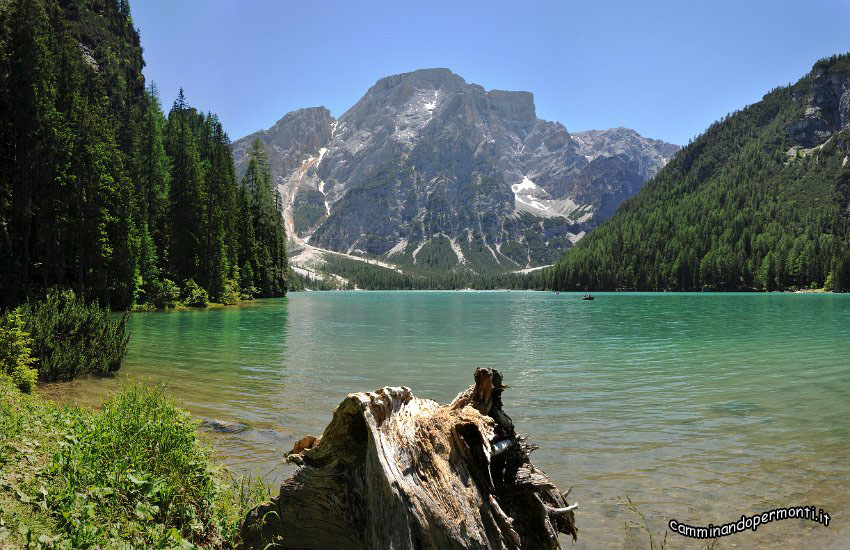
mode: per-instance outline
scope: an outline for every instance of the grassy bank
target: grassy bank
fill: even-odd
[[[242,300],[230,303],[209,302],[200,306],[192,306],[178,303],[171,307],[156,307],[150,304],[144,304],[133,306],[129,311],[132,313],[184,311],[193,311],[209,309],[218,309],[238,307],[254,304],[257,300],[253,299],[248,299]]]
[[[232,478],[212,460],[210,449],[198,438],[196,422],[184,411],[173,405],[159,390],[131,384],[105,403],[99,411],[59,406],[34,394],[22,394],[7,377],[0,376],[0,547],[25,548],[230,548],[238,545],[238,527],[247,510],[268,495],[262,484]]]

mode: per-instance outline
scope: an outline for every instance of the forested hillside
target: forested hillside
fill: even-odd
[[[140,303],[168,305],[180,299],[188,303],[231,302],[243,295],[283,295],[287,287],[285,239],[264,151],[258,146],[251,151],[253,168],[242,187],[237,184],[229,139],[216,116],[190,108],[181,90],[166,118],[155,87],[144,84],[142,48],[125,0],[8,0],[0,2],[0,258],[0,305],[13,305],[50,287],[70,288],[117,309]]]
[[[850,186],[850,53],[817,62],[812,72],[793,85],[774,89],[759,102],[716,122],[677,155],[638,195],[624,203],[610,220],[591,233],[542,276],[547,287],[557,290],[700,290],[767,290],[820,287],[836,290],[850,290],[850,244],[848,228],[848,205]]]

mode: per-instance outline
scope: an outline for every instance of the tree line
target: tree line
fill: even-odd
[[[88,299],[123,310],[136,304],[169,305],[176,302],[237,301],[240,297],[284,295],[288,277],[284,229],[265,151],[259,141],[254,144],[247,174],[238,185],[229,140],[217,116],[190,107],[182,90],[165,116],[155,85],[144,85],[142,49],[125,0],[10,0],[0,4],[0,255],[0,305],[12,306],[52,288],[69,288]]]
[[[519,273],[489,273],[479,274],[469,271],[442,271],[430,269],[412,270],[406,266],[403,273],[363,261],[354,260],[332,254],[326,254],[322,268],[327,280],[332,280],[331,274],[337,275],[345,279],[348,283],[336,285],[342,289],[385,290],[448,290],[471,289],[479,290],[516,289],[528,290],[541,288],[539,279]],[[314,283],[307,281],[304,286],[321,290],[327,289],[327,286],[316,288]]]

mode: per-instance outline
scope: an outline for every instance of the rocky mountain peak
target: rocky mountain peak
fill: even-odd
[[[401,85],[429,89],[438,89],[444,86],[452,86],[456,88],[467,85],[464,79],[447,68],[427,68],[389,76],[381,78],[367,91],[366,95],[375,94],[396,88]]]
[[[850,128],[850,53],[817,62],[809,75],[810,86],[802,99],[808,103],[803,117],[791,123],[787,129],[795,141],[804,147],[812,147],[822,144],[837,132]]]
[[[244,138],[236,141],[233,145],[234,158],[239,159],[247,158],[253,139],[258,137],[266,145],[273,175],[279,184],[284,176],[301,166],[304,160],[330,142],[335,121],[326,107],[311,107],[297,110],[287,114],[267,130],[263,130],[249,136],[251,139]],[[247,164],[237,162],[237,175],[241,178],[247,168]]]
[[[533,94],[522,91],[486,90],[443,68],[420,70],[382,78],[336,122],[325,108],[304,109],[287,115],[272,127],[237,141],[233,152],[238,166],[244,162],[248,144],[257,136],[266,143],[284,202],[288,233],[302,246],[377,257],[416,269],[423,265],[435,266],[434,257],[440,257],[441,268],[479,271],[523,269],[549,263],[634,193],[668,161],[679,147],[646,137],[626,128],[570,134],[562,124],[537,119]]]

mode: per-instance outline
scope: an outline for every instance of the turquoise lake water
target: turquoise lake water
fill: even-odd
[[[829,527],[803,520],[777,522],[722,540],[721,547],[847,548],[850,528],[850,295],[812,294],[600,294],[590,303],[571,293],[499,292],[307,292],[236,308],[131,315],[131,350],[116,379],[88,379],[45,389],[62,401],[94,403],[128,378],[165,382],[177,401],[200,418],[242,422],[251,429],[235,434],[215,434],[216,448],[233,470],[268,472],[280,478],[292,471],[280,459],[299,436],[320,434],[346,393],[393,385],[409,385],[416,395],[446,403],[471,383],[475,366],[492,366],[501,370],[510,389],[504,393],[505,408],[519,430],[541,447],[531,457],[563,489],[574,486],[570,500],[581,503],[576,519],[580,532],[578,548],[622,548],[627,537],[623,523],[635,518],[613,499],[628,496],[648,518],[656,536],[662,536],[670,518],[695,525],[722,524],[781,506],[815,505],[833,516]],[[670,533],[671,547],[701,547]]]

